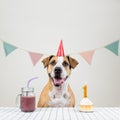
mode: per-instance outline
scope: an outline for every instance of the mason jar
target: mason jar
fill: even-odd
[[[16,104],[20,107],[21,111],[26,112],[33,112],[35,109],[35,99],[34,88],[28,87],[23,87],[25,88],[21,88],[21,94],[18,95],[16,100],[18,104],[18,98],[20,98],[19,102],[20,104],[21,105]]]

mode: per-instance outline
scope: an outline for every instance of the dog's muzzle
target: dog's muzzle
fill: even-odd
[[[61,68],[62,67],[55,67],[54,72],[54,77],[52,77],[49,73],[49,76],[52,80],[54,85],[57,87],[58,87],[64,83],[64,82],[68,77],[67,75],[64,79],[62,76],[62,72],[63,72]]]

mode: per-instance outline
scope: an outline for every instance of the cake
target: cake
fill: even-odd
[[[92,111],[93,109],[93,103],[87,98],[83,98],[80,103],[80,110],[83,111]]]
[[[80,111],[87,111],[85,112],[89,111],[92,111],[93,109],[93,103],[88,99],[87,92],[87,85],[86,83],[83,87],[83,98],[80,103]]]

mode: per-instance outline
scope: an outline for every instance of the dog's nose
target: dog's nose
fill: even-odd
[[[62,71],[61,67],[56,67],[54,71],[56,75],[57,74],[63,73],[62,72]]]

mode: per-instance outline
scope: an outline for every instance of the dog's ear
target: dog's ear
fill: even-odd
[[[70,64],[70,67],[74,69],[79,63],[78,62],[78,61],[73,58],[69,56],[67,56],[68,60]]]
[[[48,57],[43,59],[42,62],[44,66],[45,69],[49,64],[50,59],[55,55],[52,55]]]

